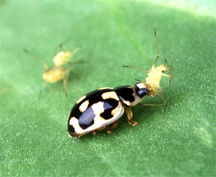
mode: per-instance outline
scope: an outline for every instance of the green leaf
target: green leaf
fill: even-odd
[[[1,54],[0,74],[1,106],[0,111],[1,121],[1,176],[167,176],[215,176],[216,167],[215,160],[215,120],[216,114],[215,95],[215,76],[216,60],[215,43],[216,39],[215,26],[216,22],[215,9],[215,2],[211,1],[181,1],[181,3],[168,1],[66,1],[7,1],[1,0],[0,5]],[[132,108],[134,120],[138,122],[137,126],[133,127],[127,123],[126,114],[120,119],[118,127],[109,134],[104,131],[98,132],[95,136],[90,133],[78,139],[73,139],[68,136],[67,127],[67,117],[71,109],[77,100],[85,94],[100,87],[113,87],[136,84],[135,79],[145,80],[147,76],[145,71],[129,68],[123,68],[122,65],[129,65],[150,69],[157,55],[157,49],[154,34],[156,28],[159,42],[160,56],[157,65],[163,64],[165,59],[173,66],[170,99],[164,120],[163,115],[164,106],[158,107],[136,106]],[[55,49],[60,43],[70,38],[73,39],[62,47],[72,50],[81,45],[80,50],[73,56],[72,61],[85,61],[72,67],[70,76],[67,85],[68,97],[65,97],[62,81],[48,85],[39,98],[43,69],[42,64],[22,51],[26,49],[43,60],[51,67]],[[168,78],[162,78],[161,85],[165,99],[168,93]],[[159,97],[145,98],[143,103],[162,103]]]

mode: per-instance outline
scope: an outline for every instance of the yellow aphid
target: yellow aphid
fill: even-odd
[[[59,47],[62,51],[56,54],[54,57],[53,61],[55,65],[56,66],[58,67],[63,65],[69,62],[70,62],[71,59],[75,52],[77,52],[80,47],[78,47],[73,51],[71,52],[70,50],[66,50],[62,48],[62,45],[70,40],[71,39],[69,39],[65,41],[59,45]]]
[[[159,58],[159,48],[158,41],[156,33],[156,29],[154,32],[156,38],[157,46],[157,53],[158,53],[155,61],[152,66],[151,70],[149,70],[137,67],[129,66],[124,66],[127,67],[140,69],[146,71],[148,76],[145,80],[145,82],[138,80],[139,81],[146,85],[146,86],[148,90],[148,96],[155,97],[153,96],[159,95],[163,102],[162,104],[143,104],[141,105],[148,106],[159,106],[166,105],[164,112],[165,115],[166,108],[168,103],[171,86],[171,82],[172,72],[171,74],[172,65],[171,67],[165,59],[166,64],[163,64],[157,67],[155,67],[155,65],[157,62]],[[169,79],[169,90],[167,99],[166,99],[159,93],[163,91],[162,90],[160,86],[160,81],[162,76],[170,78]],[[168,74],[164,74],[165,71],[168,71]]]
[[[43,80],[47,82],[52,83],[59,82],[57,81],[63,80],[63,84],[66,96],[67,96],[67,90],[66,86],[70,71],[70,67],[72,66],[70,66],[65,69],[62,67],[57,67],[51,68],[47,70],[46,69],[42,76]]]
[[[172,77],[171,71],[170,67],[172,67],[167,63],[166,59],[165,62],[168,64],[163,64],[155,68],[153,66],[152,69],[147,72],[148,77],[145,79],[146,83],[149,87],[150,90],[149,95],[149,96],[153,96],[152,97],[156,95],[160,95],[159,94],[158,92],[162,92],[162,90],[159,84],[160,84],[160,81],[162,76],[170,78]],[[170,74],[165,74],[163,73],[167,70],[169,73]]]
[[[57,82],[61,80],[63,80],[64,92],[65,90],[66,97],[67,95],[67,90],[66,86],[70,71],[70,69],[74,63],[70,63],[70,65],[65,68],[61,66],[57,67],[58,66],[51,67],[53,68],[48,68],[47,64],[41,59],[35,56],[28,51],[26,50],[24,50],[24,52],[30,55],[42,63],[44,67],[44,72],[42,76],[42,77],[45,82],[46,85],[46,82],[53,83]]]
[[[48,82],[53,83],[57,82],[63,79],[63,78],[65,74],[65,73],[62,67],[53,67],[55,68],[51,68],[47,70],[46,69],[42,76],[43,79]]]

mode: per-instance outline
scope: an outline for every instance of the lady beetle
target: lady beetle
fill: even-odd
[[[97,90],[91,92],[80,98],[76,103],[72,109],[69,115],[68,122],[68,131],[71,137],[79,137],[90,132],[94,132],[92,133],[96,135],[96,131],[108,128],[106,132],[110,133],[112,129],[116,127],[118,123],[118,119],[123,115],[125,106],[127,116],[128,118],[128,122],[134,126],[137,125],[137,122],[133,121],[133,115],[130,106],[134,106],[140,103],[143,97],[148,94],[148,89],[143,83],[139,82],[132,86],[123,86],[115,88],[101,88]],[[108,127],[111,123],[112,125]]]

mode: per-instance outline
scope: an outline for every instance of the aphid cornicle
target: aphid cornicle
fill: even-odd
[[[132,120],[133,116],[130,106],[134,106],[141,102],[143,97],[149,93],[145,85],[141,83],[138,83],[134,86],[123,86],[115,88],[102,88],[91,92],[87,94],[78,100],[72,109],[69,115],[68,122],[68,128],[69,134],[73,137],[78,137],[93,131],[93,135],[99,130],[106,129],[108,126],[107,132],[110,133],[112,129],[116,127],[118,123],[118,119],[121,117],[124,112],[124,108],[125,106],[127,116],[128,118],[128,122],[134,126],[138,123]],[[108,127],[111,123],[112,125]]]

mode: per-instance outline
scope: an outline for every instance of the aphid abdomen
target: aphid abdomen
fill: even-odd
[[[46,81],[50,83],[54,83],[63,79],[64,75],[65,74],[61,68],[52,68],[50,69],[45,71],[43,74],[42,78]]]

